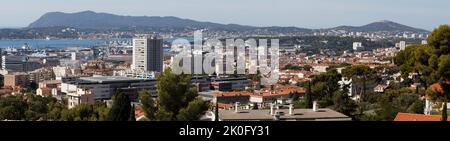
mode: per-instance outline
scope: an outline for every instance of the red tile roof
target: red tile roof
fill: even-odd
[[[250,92],[242,91],[244,92],[219,92],[215,94],[215,96],[220,97],[227,97],[242,96],[248,96],[254,93]]]
[[[443,116],[437,115],[428,115],[418,114],[402,113],[398,113],[394,121],[441,121],[441,117]]]
[[[439,84],[441,83],[435,83],[430,86],[431,89],[436,91],[443,92],[443,89],[441,85]],[[448,84],[450,84],[450,82],[445,82]]]
[[[218,107],[221,109],[225,109],[230,108],[234,106],[234,104],[218,103]]]
[[[214,94],[217,97],[227,97],[246,96],[252,96],[250,95],[257,96],[273,96],[288,95],[291,93],[297,92],[300,93],[306,93],[306,89],[292,85],[276,85],[274,90],[270,92],[270,88],[261,88],[262,92],[259,93],[255,92],[249,92],[245,91],[237,92],[218,92]]]

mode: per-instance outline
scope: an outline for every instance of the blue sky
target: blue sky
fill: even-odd
[[[37,19],[46,12],[60,11],[65,12],[76,12],[88,10],[124,15],[143,16],[174,16],[202,21],[207,21],[221,23],[232,23],[257,26],[293,26],[311,28],[325,28],[343,25],[353,25],[357,26],[380,20],[389,20],[412,26],[430,30],[441,24],[450,24],[450,0],[157,0],[50,0],[3,0],[0,3],[0,27],[23,27]]]

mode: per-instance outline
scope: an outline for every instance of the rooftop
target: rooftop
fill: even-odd
[[[435,83],[430,86],[431,89],[442,93],[444,90],[440,83]],[[446,84],[450,84],[450,82],[445,82]]]
[[[91,84],[108,83],[118,83],[129,82],[129,83],[147,81],[155,81],[155,79],[143,79],[126,77],[116,76],[97,76],[95,77],[82,77],[72,82],[68,82],[70,83],[77,84]]]
[[[279,120],[285,120],[290,121],[288,120],[303,121],[349,121],[352,119],[345,115],[330,109],[325,108],[318,111],[319,112],[315,112],[311,109],[294,109],[293,115],[289,115],[289,109],[279,109],[278,111],[280,114]],[[233,110],[220,110],[219,115],[220,120],[228,121],[232,120],[239,121],[246,121],[250,120],[254,121],[269,120],[274,120],[274,117],[270,113],[270,109],[262,109],[258,110],[241,110],[237,113]]]
[[[252,92],[248,92],[242,91],[244,92],[219,92],[215,93],[215,96],[220,97],[225,97],[240,96],[249,96],[253,94]]]
[[[402,113],[398,113],[394,121],[441,121],[442,116],[440,115],[428,115],[418,114]]]
[[[137,80],[134,78],[122,77],[118,76],[102,76],[98,77],[83,77],[79,79],[89,81],[101,82],[99,83],[104,82],[118,81],[122,81]]]
[[[39,83],[52,84],[58,84],[63,82],[60,80],[46,80]]]
[[[212,78],[213,83],[214,82],[227,81],[245,80],[250,80],[244,77],[231,77],[227,78],[225,77],[223,78]]]

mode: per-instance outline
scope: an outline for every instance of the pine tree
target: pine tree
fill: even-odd
[[[150,120],[155,120],[155,114],[157,111],[158,110],[155,104],[155,100],[153,100],[153,98],[150,92],[145,90],[139,93],[139,99],[141,103],[141,108],[144,113],[145,113],[145,117]]]
[[[309,80],[308,85],[308,86],[305,98],[305,102],[306,106],[304,107],[308,108],[312,108],[313,107],[313,103],[311,89],[311,83]]]
[[[210,104],[209,105],[209,101],[205,101],[200,97],[198,97],[196,98],[190,102],[189,103],[187,107],[180,110],[179,114],[176,117],[177,120],[182,121],[190,121],[199,120],[206,112],[209,108]]]
[[[171,115],[171,120],[177,120],[178,115],[181,110],[189,106],[189,103],[193,101],[198,95],[197,91],[191,87],[191,76],[185,74],[177,75],[172,73],[171,69],[166,69],[163,73],[158,76],[157,81],[157,86],[158,96],[157,98],[159,110],[164,109],[166,113],[162,115]],[[204,102],[198,101],[198,105]],[[199,112],[200,113],[204,112],[207,110]],[[199,115],[194,115],[195,118]],[[185,117],[188,118],[194,118],[192,117]],[[184,114],[190,114],[189,112]],[[196,105],[191,105],[194,106]]]
[[[125,94],[121,92],[117,92],[113,99],[113,104],[108,114],[108,116],[107,120],[110,121],[128,121],[130,118],[131,108],[131,104],[128,96]]]

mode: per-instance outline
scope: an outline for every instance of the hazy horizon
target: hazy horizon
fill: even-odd
[[[2,2],[0,9],[0,28],[13,28],[26,27],[31,23],[47,12],[62,12],[71,13],[84,11],[88,10],[103,13],[109,13],[118,15],[133,16],[173,16],[181,18],[225,24],[235,24],[255,26],[291,26],[316,29],[334,27],[344,25],[355,26],[359,26],[382,20],[387,20],[413,27],[431,30],[441,24],[450,24],[450,9],[446,6],[450,5],[450,1],[440,0],[433,1],[419,0],[398,0],[394,1],[384,0],[373,1],[365,0],[323,0],[319,1],[307,0],[262,1],[260,0],[218,0],[214,1],[206,0],[192,0],[180,1],[170,0],[158,1],[136,0],[123,1],[117,0],[83,0],[71,1],[49,0],[33,1],[19,0]]]

